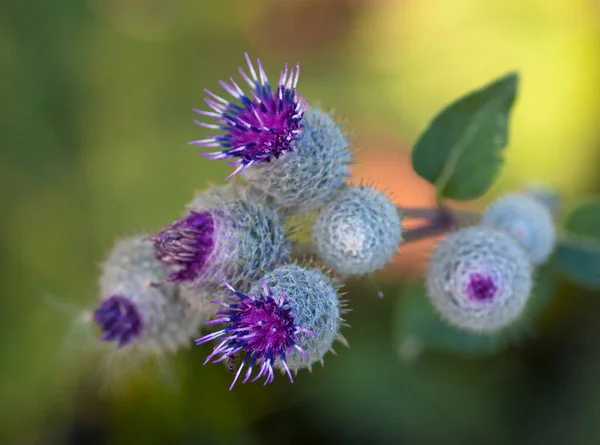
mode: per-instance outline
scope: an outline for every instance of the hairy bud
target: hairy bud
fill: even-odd
[[[138,348],[158,352],[165,350],[174,350],[188,343],[197,333],[202,322],[209,317],[205,312],[193,310],[187,302],[181,298],[177,284],[163,282],[168,276],[168,270],[154,258],[153,244],[140,237],[120,239],[114,247],[103,267],[103,272],[100,279],[101,301],[94,313],[94,320],[100,327],[103,332],[101,339],[107,341],[115,341],[119,347],[131,344]]]
[[[426,283],[429,297],[432,304],[442,317],[451,324],[468,331],[486,333],[497,331],[509,325],[521,315],[525,307],[532,289],[532,267],[525,252],[515,240],[505,232],[487,227],[468,227],[448,236],[435,247],[427,272]]]
[[[151,238],[154,244],[156,257],[159,261],[175,268],[168,279],[207,289],[214,289],[224,279],[233,285],[238,286],[243,282],[249,283],[257,278],[263,273],[288,259],[290,252],[290,247],[282,217],[273,209],[261,203],[243,199],[234,199],[222,198],[226,194],[208,193],[196,198],[188,207],[189,211],[184,217],[176,221]]]
[[[332,347],[333,342],[337,339],[345,341],[339,333],[339,329],[342,321],[340,317],[341,312],[340,303],[335,285],[323,272],[317,269],[306,269],[294,264],[289,264],[277,268],[263,276],[260,281],[252,285],[251,294],[259,293],[262,286],[266,286],[276,295],[284,295],[289,304],[295,325],[312,333],[300,333],[296,343],[306,354],[294,349],[286,356],[287,366],[293,370],[297,370],[305,368],[311,369],[312,365],[317,362],[323,363],[323,357]],[[284,368],[283,364],[278,360],[275,367]]]
[[[389,262],[397,251],[401,240],[401,219],[397,208],[385,194],[372,187],[360,186],[348,188],[342,191],[328,204],[323,207],[316,219],[313,228],[313,241],[320,259],[338,273],[348,275],[361,275],[373,272],[382,268]]]
[[[245,176],[253,187],[272,197],[278,205],[298,214],[311,212],[332,198],[344,186],[346,179],[350,176],[349,167],[352,156],[348,146],[348,140],[340,127],[329,114],[317,108],[308,107],[302,121],[302,131],[297,141],[297,150],[269,163],[260,164],[245,172]]]

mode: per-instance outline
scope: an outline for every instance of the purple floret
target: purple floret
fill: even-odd
[[[213,215],[209,212],[200,212],[192,211],[185,217],[176,221],[149,239],[154,243],[156,259],[164,264],[179,266],[179,269],[170,275],[170,281],[185,281],[194,280],[202,271],[214,247],[214,235],[215,229]]]
[[[308,104],[301,94],[299,96],[296,90],[300,69],[300,64],[288,71],[287,63],[281,74],[275,91],[273,91],[260,61],[257,60],[258,70],[257,74],[247,53],[244,54],[252,77],[249,77],[240,66],[239,73],[252,89],[251,97],[247,96],[236,82],[230,77],[230,84],[219,80],[220,85],[240,103],[233,103],[205,89],[206,93],[211,96],[204,99],[212,111],[193,109],[198,113],[212,118],[215,123],[195,122],[206,128],[224,131],[224,134],[190,142],[190,144],[206,147],[224,147],[223,151],[202,153],[206,159],[213,160],[239,158],[228,164],[237,168],[227,179],[257,163],[268,162],[296,149],[295,142],[301,132],[301,120]]]
[[[496,294],[498,289],[492,277],[479,273],[475,273],[470,276],[467,290],[469,297],[474,300],[481,301],[487,301],[492,299]]]
[[[225,336],[206,359],[205,364],[216,357],[213,364],[232,357],[239,352],[245,353],[230,389],[234,387],[244,367],[249,365],[242,383],[246,383],[250,378],[255,365],[260,365],[259,371],[252,381],[265,377],[265,385],[275,380],[273,366],[278,357],[292,382],[294,381],[286,361],[286,354],[291,348],[295,348],[306,357],[305,351],[296,343],[297,336],[301,333],[308,333],[314,335],[311,331],[295,325],[295,320],[289,302],[284,295],[276,296],[265,284],[264,292],[257,296],[245,295],[231,287],[227,282],[223,281],[226,287],[235,294],[237,298],[227,298],[231,303],[216,301],[211,302],[226,307],[216,313],[224,317],[206,323],[208,324],[229,323],[227,327],[221,330],[197,339],[196,344],[202,344],[221,337]]]
[[[119,348],[131,343],[134,339],[140,336],[143,328],[143,324],[141,316],[134,302],[130,299],[121,295],[116,295],[102,301],[98,308],[94,311],[94,320],[101,328],[104,333],[100,340],[107,341],[116,341]]]

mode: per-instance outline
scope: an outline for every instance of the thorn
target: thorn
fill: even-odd
[[[343,335],[339,334],[338,333],[337,339],[338,341],[348,348],[350,348],[349,342],[347,340]]]

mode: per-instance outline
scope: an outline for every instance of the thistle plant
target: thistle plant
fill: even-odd
[[[299,66],[282,69],[277,86],[271,86],[260,61],[254,66],[247,54],[248,73],[240,67],[240,75],[250,88],[246,94],[233,78],[221,84],[231,101],[206,90],[208,110],[193,110],[214,122],[195,122],[219,133],[190,143],[221,150],[203,154],[209,160],[229,160],[237,182],[201,191],[185,208],[181,217],[151,235],[120,240],[111,252],[100,277],[100,301],[92,316],[100,340],[118,349],[177,350],[195,340],[196,345],[213,344],[205,362],[226,362],[235,374],[231,388],[239,381],[273,381],[275,370],[281,370],[293,382],[293,373],[322,362],[336,341],[348,344],[340,332],[345,303],[341,298],[339,282],[375,274],[402,253],[402,244],[438,236],[424,279],[402,297],[396,330],[402,351],[444,346],[459,352],[495,352],[531,329],[549,302],[554,285],[548,285],[559,272],[581,286],[600,287],[597,265],[600,261],[600,202],[586,202],[568,215],[562,228],[557,225],[558,194],[544,187],[503,195],[480,212],[455,209],[452,201],[472,201],[485,195],[498,177],[509,136],[509,119],[517,94],[518,74],[509,74],[456,100],[438,113],[416,141],[411,157],[414,171],[437,188],[437,205],[428,209],[396,206],[377,185],[349,185],[352,153],[346,131],[330,113],[312,105],[298,92]],[[300,237],[293,227],[294,216],[312,214],[310,242]],[[419,219],[422,224],[403,229],[404,220]]]

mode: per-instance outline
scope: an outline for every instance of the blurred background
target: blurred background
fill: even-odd
[[[221,163],[204,161],[187,142],[207,133],[193,124],[193,107],[202,106],[203,88],[220,91],[216,80],[236,76],[245,51],[261,59],[273,79],[285,62],[302,64],[299,91],[346,120],[357,154],[356,175],[387,189],[403,205],[426,205],[433,202],[433,191],[413,173],[407,159],[412,144],[431,116],[449,101],[513,69],[523,77],[511,127],[511,140],[500,180],[483,202],[502,192],[534,181],[558,188],[567,205],[600,190],[600,3],[593,0],[428,0],[254,0],[250,1],[146,0],[7,0],[0,5],[1,146],[0,161],[2,229],[0,233],[0,444],[336,444],[599,444],[600,436],[600,296],[559,281],[557,297],[535,330],[511,349],[493,356],[475,357],[440,351],[426,351],[415,360],[406,361],[394,333],[406,283],[419,277],[429,243],[404,248],[394,264],[373,278],[347,283],[351,311],[343,333],[352,345],[326,357],[326,367],[300,374],[292,386],[284,377],[265,388],[258,384],[238,385],[232,393],[227,390],[232,376],[221,366],[201,366],[207,351],[192,348],[161,364],[144,364],[116,390],[103,390],[103,372],[120,373],[119,367],[108,369],[82,346],[76,318],[96,304],[99,266],[117,236],[156,230],[178,216],[195,191],[222,180],[230,169]]]

